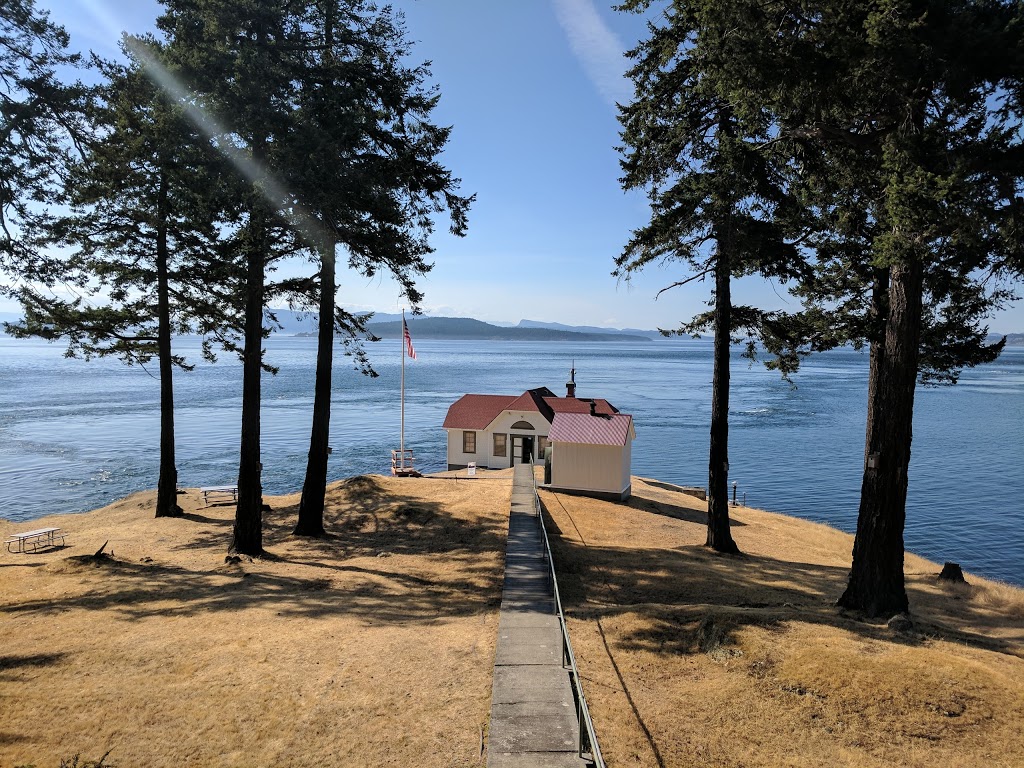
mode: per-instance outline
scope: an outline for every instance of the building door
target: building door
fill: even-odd
[[[523,435],[513,435],[512,440],[511,463],[512,466],[525,463],[530,463],[531,457],[535,458],[534,453],[534,437]]]
[[[533,451],[534,439],[532,436],[524,436],[522,439],[523,442],[522,449],[520,456],[521,463],[530,463],[532,462],[534,450]]]

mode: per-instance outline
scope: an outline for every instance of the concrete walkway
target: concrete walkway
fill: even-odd
[[[562,665],[562,646],[552,587],[549,581],[531,466],[519,465],[514,471],[503,596],[501,605],[493,682],[487,768],[579,768],[590,764],[577,757],[578,721],[569,675]]]

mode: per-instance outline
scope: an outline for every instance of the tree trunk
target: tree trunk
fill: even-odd
[[[173,397],[169,292],[168,281],[167,210],[166,178],[161,174],[159,185],[156,253],[158,311],[158,355],[160,378],[160,451],[156,517],[179,517],[184,512],[177,504],[177,475],[175,462],[174,413]]]
[[[231,551],[255,556],[262,554],[262,501],[260,435],[260,416],[265,266],[268,222],[265,203],[254,190],[249,223],[250,230],[246,250],[246,294],[243,365],[242,416],[238,495]],[[253,140],[253,157],[262,166],[266,139],[261,137]]]
[[[714,360],[709,467],[708,525],[706,546],[720,552],[738,554],[739,550],[731,535],[729,515],[728,478],[728,421],[730,374],[730,344],[731,320],[730,261],[731,232],[727,231],[718,240],[718,253],[715,267]]]
[[[868,311],[869,359],[869,374],[867,400],[867,415],[864,460],[866,467],[875,428],[878,421],[877,407],[878,403],[876,395],[880,368],[885,355],[885,338],[888,313],[888,296],[890,273],[889,268],[876,268],[873,275],[871,305]]]
[[[328,465],[334,333],[334,309],[336,292],[335,273],[336,239],[326,232],[320,245],[321,254],[317,363],[315,379],[313,416],[309,451],[297,522],[294,534],[319,538],[325,535],[323,521]],[[333,58],[334,32],[334,3],[329,1],[324,7],[324,43],[323,56],[326,67],[329,71]]]
[[[323,523],[328,463],[329,424],[330,420],[334,334],[335,274],[335,240],[328,236],[321,252],[320,293],[317,360],[312,427],[307,466],[294,535],[322,537],[326,534]]]
[[[917,375],[922,313],[923,270],[920,260],[912,259],[909,263],[893,266],[890,272],[884,350],[877,360],[877,373],[873,368],[874,384],[869,386],[869,414],[866,456],[852,566],[847,587],[837,603],[841,607],[861,611],[869,617],[888,616],[908,610],[903,572],[905,508],[912,435],[912,414]]]

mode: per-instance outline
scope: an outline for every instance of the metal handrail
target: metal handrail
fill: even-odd
[[[556,610],[562,637],[563,653],[563,669],[568,662],[570,678],[577,703],[577,716],[579,725],[578,742],[578,757],[583,758],[586,753],[597,768],[606,768],[598,743],[597,736],[585,697],[577,665],[571,644],[562,607],[549,539],[544,522],[541,504],[531,461],[531,477],[533,481],[534,493],[544,544],[549,573],[552,584]],[[585,741],[589,751],[584,748]]]

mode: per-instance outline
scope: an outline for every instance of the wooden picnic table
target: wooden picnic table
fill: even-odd
[[[224,486],[216,486],[199,488],[204,500],[204,505],[208,506],[219,501],[223,502],[227,501],[229,496],[232,502],[237,502],[237,485],[226,485]]]
[[[9,553],[25,553],[29,551],[34,552],[42,548],[49,548],[57,546],[58,540],[61,546],[65,544],[63,535],[60,528],[50,527],[26,532],[13,534],[5,541]],[[12,549],[13,545],[17,549]]]

